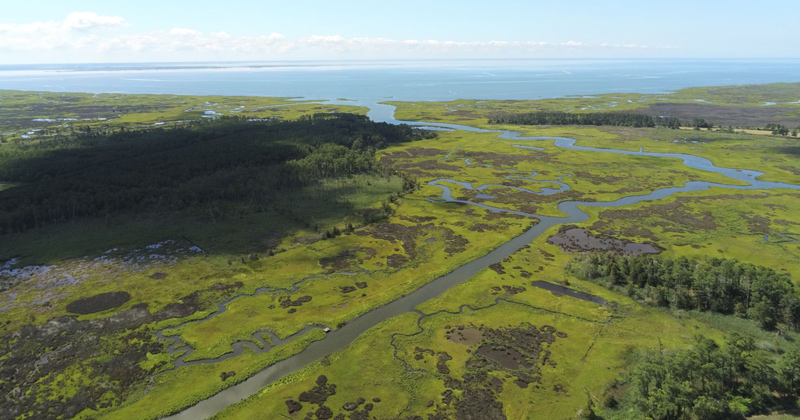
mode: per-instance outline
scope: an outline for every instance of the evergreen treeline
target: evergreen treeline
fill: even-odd
[[[434,134],[411,129],[407,126],[371,122],[367,117],[349,114],[319,114],[294,121],[249,122],[239,118],[226,118],[198,123],[185,128],[118,132],[107,136],[90,133],[38,143],[6,145],[0,148],[0,181],[19,185],[0,192],[0,235],[52,224],[131,212],[199,210],[219,213],[265,210],[277,194],[308,185],[322,179],[369,173],[382,173],[388,176],[392,171],[381,167],[375,158],[375,149],[394,143],[409,141]],[[406,178],[404,187],[412,188],[416,182]]]
[[[722,347],[710,339],[698,336],[691,348],[667,354],[662,351],[648,352],[630,371],[624,381],[632,398],[629,402],[638,407],[647,418],[658,420],[717,420],[742,419],[753,414],[766,412],[779,408],[794,408],[800,393],[800,347],[796,347],[780,355],[758,348],[754,339],[733,333]],[[610,395],[605,402],[606,406],[615,407],[618,401]]]
[[[674,258],[663,258],[651,255],[625,256],[612,253],[593,253],[574,256],[568,266],[568,271],[579,278],[597,283],[609,288],[618,290],[645,303],[657,306],[690,310],[709,311],[752,319],[758,322],[762,328],[769,330],[800,329],[800,292],[793,284],[789,274],[777,272],[769,268],[741,262],[734,259],[711,258],[700,261],[693,261],[684,257]]]
[[[614,112],[572,113],[552,111],[539,111],[528,113],[506,114],[490,118],[488,122],[492,124],[544,125],[590,125],[599,126],[603,125],[635,127],[650,127],[661,126],[678,129],[681,125],[680,120],[674,117],[654,118],[647,115],[634,113]]]

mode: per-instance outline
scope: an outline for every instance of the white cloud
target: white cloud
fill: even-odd
[[[99,31],[129,26],[122,17],[102,16],[92,12],[75,12],[68,14],[63,21],[48,21],[18,24],[0,23],[0,51],[23,51],[38,52],[64,48],[71,49],[92,49],[103,39],[95,34]]]
[[[184,51],[201,52],[267,53],[279,51],[283,46],[285,38],[282,34],[274,33],[263,36],[233,36],[225,32],[204,33],[196,30],[181,28],[174,28],[167,31],[157,31],[135,34],[124,34],[100,40],[95,44],[96,48],[101,51],[128,51],[179,52]]]
[[[75,31],[85,31],[93,29],[121,27],[128,26],[124,19],[120,17],[104,16],[99,15],[93,12],[75,12],[70,14],[62,21],[50,21],[16,24],[0,23],[0,34],[11,36],[66,34]]]
[[[68,15],[63,22],[63,28],[68,31],[75,30],[86,30],[98,28],[110,28],[128,26],[123,17],[103,16],[93,12],[75,12]]]
[[[175,59],[213,59],[217,58],[268,59],[296,57],[311,58],[345,58],[349,57],[368,58],[515,56],[558,54],[586,54],[615,50],[622,52],[626,50],[659,49],[631,44],[590,44],[574,40],[561,42],[492,40],[488,41],[465,41],[426,39],[397,40],[378,37],[344,37],[340,35],[314,35],[290,39],[279,33],[255,36],[232,35],[225,32],[204,32],[189,28],[176,28],[138,33],[121,17],[103,16],[93,12],[77,12],[67,15],[64,20],[16,24],[0,23],[0,51],[34,55],[39,53],[37,61],[48,61],[41,53],[49,53],[94,59],[112,54],[121,57],[145,60],[153,57]]]

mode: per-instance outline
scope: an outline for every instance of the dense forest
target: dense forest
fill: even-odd
[[[42,142],[4,145],[0,148],[0,180],[16,186],[0,191],[0,234],[9,234],[47,225],[124,213],[136,213],[156,211],[189,211],[211,209],[216,213],[261,211],[268,208],[275,195],[325,179],[359,174],[382,173],[388,176],[391,170],[381,167],[375,158],[375,150],[394,143],[410,141],[435,134],[404,126],[371,122],[367,117],[349,114],[319,114],[294,121],[248,121],[236,117],[196,123],[184,128],[125,131],[104,135],[89,132]],[[405,179],[406,188],[413,186],[414,180]]]
[[[627,256],[610,253],[579,254],[572,258],[567,269],[578,278],[591,281],[622,292],[642,302],[656,306],[690,310],[709,311],[756,320],[764,330],[800,330],[800,293],[787,273],[779,273],[769,268],[741,262],[737,260],[713,258],[695,261],[683,257],[675,258],[666,258],[650,255]]]
[[[625,410],[636,407],[648,418],[656,420],[714,420],[743,419],[747,416],[779,409],[790,409],[796,407],[797,397],[800,392],[800,346],[796,346],[782,354],[760,348],[754,339],[732,332],[722,347],[709,338],[697,336],[690,348],[673,352],[666,352],[661,349],[645,352],[623,378],[614,386],[604,402],[607,407]],[[614,390],[627,390],[628,396],[620,399],[625,402],[620,406]]]
[[[537,111],[539,112],[506,114],[497,116],[489,119],[490,124],[544,125],[587,125],[600,126],[604,125],[634,127],[653,127],[660,126],[677,129],[681,127],[681,121],[675,117],[654,118],[644,114],[616,112],[572,113],[552,111]]]

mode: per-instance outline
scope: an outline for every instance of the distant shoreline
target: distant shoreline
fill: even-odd
[[[0,90],[72,93],[157,94],[203,96],[247,96],[309,98],[315,100],[336,100],[343,97],[356,102],[373,104],[385,101],[449,101],[457,99],[492,100],[533,100],[607,94],[665,94],[682,88],[800,82],[800,59],[505,59],[501,60],[389,60],[355,61],[211,62],[181,63],[127,63],[0,65]]]

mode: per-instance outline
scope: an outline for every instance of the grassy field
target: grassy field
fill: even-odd
[[[385,102],[398,107],[395,116],[398,120],[444,122],[488,127],[487,119],[501,114],[546,111],[574,112],[578,113],[630,111],[655,116],[676,116],[685,122],[691,122],[694,117],[700,117],[718,126],[749,127],[763,127],[770,123],[779,123],[792,129],[799,127],[797,119],[800,114],[800,83],[783,83],[781,84],[687,88],[664,94],[609,94],[535,100],[476,100],[462,99],[445,102]]]
[[[0,90],[0,103],[4,104],[0,112],[0,133],[2,141],[25,140],[40,140],[60,134],[66,135],[74,131],[114,131],[122,129],[153,128],[168,128],[192,121],[220,116],[236,116],[252,119],[295,119],[303,115],[318,113],[341,112],[365,114],[367,109],[362,107],[318,104],[311,100],[298,100],[291,98],[165,95],[62,93]]]

